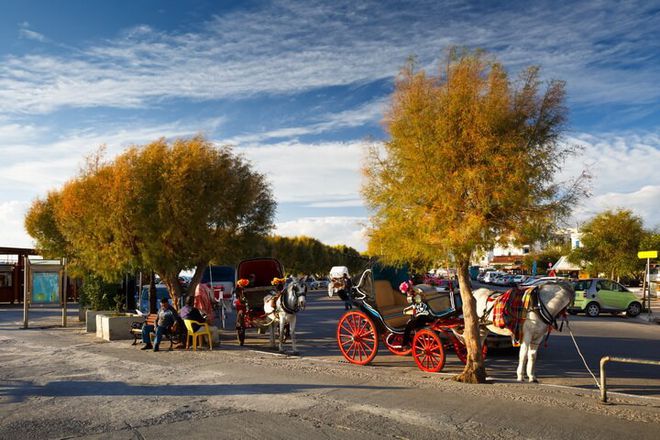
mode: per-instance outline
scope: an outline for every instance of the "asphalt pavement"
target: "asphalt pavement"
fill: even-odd
[[[32,309],[29,330],[19,330],[23,315],[20,307],[0,307],[0,439],[49,438],[299,438],[522,438],[592,439],[630,437],[637,439],[656,438],[660,421],[660,375],[657,367],[635,368],[613,364],[608,370],[612,392],[613,406],[599,405],[595,385],[578,358],[569,336],[555,333],[539,355],[537,372],[541,385],[515,383],[516,350],[490,351],[486,364],[491,380],[489,385],[465,385],[446,380],[463,368],[457,358],[450,352],[443,373],[431,374],[419,371],[410,357],[395,357],[382,347],[371,366],[361,367],[345,363],[335,343],[336,323],[344,312],[342,302],[320,291],[309,293],[307,309],[298,316],[299,356],[283,356],[268,348],[268,337],[248,330],[246,347],[238,347],[231,327],[222,333],[222,345],[213,351],[144,352],[124,341],[104,342],[80,329],[75,308],[69,311],[70,328],[60,329],[58,309]],[[600,355],[659,358],[660,327],[635,319],[605,316],[594,319],[571,316],[571,326],[590,366],[597,368]]]

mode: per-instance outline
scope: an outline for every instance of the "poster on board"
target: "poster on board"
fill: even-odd
[[[60,277],[58,272],[32,272],[32,289],[31,302],[34,304],[52,304],[59,303],[59,291]]]

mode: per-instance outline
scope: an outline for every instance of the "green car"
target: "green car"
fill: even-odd
[[[586,316],[593,317],[597,317],[601,311],[616,314],[625,311],[627,316],[632,317],[639,315],[642,311],[642,305],[639,299],[630,291],[623,286],[611,280],[600,278],[594,278],[592,279],[583,279],[573,282],[576,295],[573,304],[568,308],[569,313],[574,314],[584,312]]]

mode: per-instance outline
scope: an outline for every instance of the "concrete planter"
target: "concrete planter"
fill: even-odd
[[[97,315],[97,336],[107,341],[131,339],[133,337],[130,332],[132,323],[142,319],[137,315],[129,314],[109,314],[107,315]]]
[[[79,314],[78,319],[79,317],[79,322],[86,322],[86,316],[87,308],[82,306],[79,306],[79,311],[78,309]]]
[[[85,319],[86,323],[86,332],[96,333],[97,329],[97,323],[96,316],[100,314],[112,314],[112,311],[102,311],[86,310],[86,315]]]

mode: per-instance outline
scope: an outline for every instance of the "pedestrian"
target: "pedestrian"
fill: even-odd
[[[195,290],[194,302],[194,306],[202,312],[206,316],[206,320],[210,325],[214,325],[215,319],[214,306],[215,298],[211,295],[213,295],[212,290],[208,285],[200,283],[197,286]]]
[[[352,281],[346,272],[344,273],[341,280],[343,284],[341,288],[337,292],[339,297],[344,301],[345,310],[352,310],[353,306],[350,294],[353,286]]]

